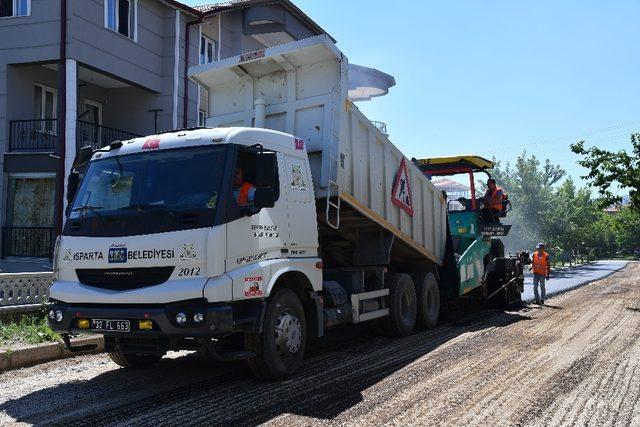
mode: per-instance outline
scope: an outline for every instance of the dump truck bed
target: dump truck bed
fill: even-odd
[[[347,204],[369,220],[390,231],[419,257],[427,258],[441,265],[444,254],[446,235],[446,201],[441,193],[430,181],[348,98],[349,79],[347,58],[339,51],[329,37],[323,35],[191,68],[189,72],[190,77],[209,90],[207,127],[239,126],[259,126],[288,133],[304,140],[311,164],[316,199],[327,202],[318,204],[328,209],[322,217],[334,228],[340,229],[338,204],[343,208]],[[264,103],[264,117],[260,112]]]

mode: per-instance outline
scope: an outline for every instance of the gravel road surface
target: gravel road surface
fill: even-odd
[[[320,424],[375,425],[640,425],[640,263],[634,263],[602,280],[549,299],[546,307],[530,306],[516,312],[483,311],[443,323],[439,328],[397,340],[373,337],[362,327],[335,332],[311,349],[300,375],[284,383],[261,383],[254,380],[242,364],[221,364],[188,355],[164,360],[155,370],[127,371],[118,368],[103,355],[80,357],[0,374],[0,423],[92,425],[255,424],[264,423],[287,426]]]

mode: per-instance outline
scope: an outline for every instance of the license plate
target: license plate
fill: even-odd
[[[100,319],[91,319],[91,329],[96,330],[105,331],[126,332],[130,332],[130,320]]]

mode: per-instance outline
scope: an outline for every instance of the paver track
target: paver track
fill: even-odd
[[[607,278],[549,300],[549,308],[530,307],[516,312],[485,311],[400,340],[371,337],[365,328],[350,328],[333,333],[312,348],[302,371],[296,378],[282,383],[261,383],[254,380],[242,364],[219,364],[191,357],[182,357],[164,361],[156,370],[135,372],[118,369],[102,355],[59,361],[0,375],[0,423],[100,425],[241,424],[307,425],[312,424],[402,425],[417,424],[472,425],[640,425],[640,263],[633,263]]]

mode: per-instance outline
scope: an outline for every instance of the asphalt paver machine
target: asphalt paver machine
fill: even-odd
[[[463,296],[479,296],[492,306],[503,307],[513,306],[521,303],[521,294],[524,289],[524,279],[523,266],[528,263],[529,258],[527,252],[520,252],[513,256],[505,256],[505,247],[500,237],[507,236],[512,226],[501,222],[511,207],[510,202],[505,198],[502,212],[493,215],[485,205],[484,197],[476,197],[475,174],[484,173],[490,178],[489,170],[494,167],[494,163],[480,156],[474,155],[419,159],[412,159],[418,167],[428,178],[458,176],[468,176],[469,182],[468,197],[448,198],[448,222],[447,255],[449,259],[443,267],[443,274],[448,275],[448,281],[456,280],[459,286],[453,289],[451,299]]]

